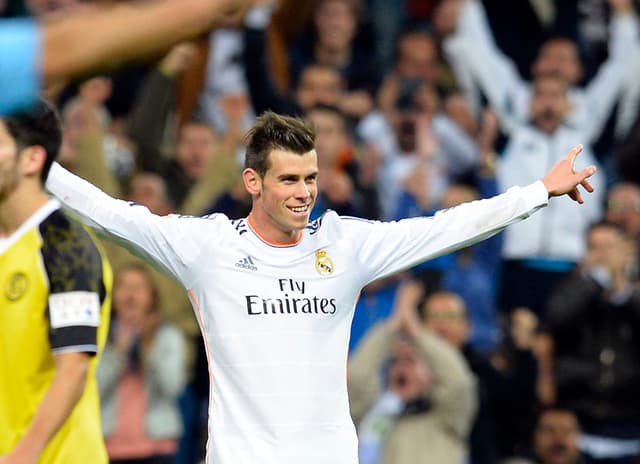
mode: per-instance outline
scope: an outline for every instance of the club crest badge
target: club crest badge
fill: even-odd
[[[27,290],[28,286],[28,278],[26,274],[22,272],[16,272],[7,279],[5,283],[5,297],[10,301],[16,301],[23,297]]]
[[[316,255],[315,266],[318,273],[324,276],[328,276],[333,274],[334,269],[334,265],[331,259],[327,254],[325,250],[319,250],[315,253]]]

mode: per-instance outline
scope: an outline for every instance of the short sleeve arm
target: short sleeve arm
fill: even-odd
[[[97,248],[88,234],[79,224],[71,221],[58,210],[40,225],[40,229],[43,241],[42,256],[44,265],[49,282],[49,294],[46,314],[49,320],[49,339],[53,353],[60,353],[69,351],[94,353],[98,351],[97,342],[97,330],[101,320],[101,306],[105,299],[107,290],[104,283],[102,258]]]
[[[20,19],[3,20],[0,29],[0,86],[0,114],[9,114],[29,106],[37,99],[41,85],[39,69],[41,32],[35,21]]]

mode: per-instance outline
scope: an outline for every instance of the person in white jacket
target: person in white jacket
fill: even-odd
[[[544,301],[551,287],[581,260],[586,249],[585,233],[589,226],[601,218],[604,187],[604,176],[600,172],[591,179],[597,190],[592,201],[578,212],[569,202],[561,199],[525,223],[517,224],[505,231],[502,254],[504,261],[500,303],[502,309],[508,311],[518,306],[526,306],[541,314]],[[526,183],[536,179],[562,158],[567,150],[587,137],[584,131],[570,125],[566,118],[570,110],[567,85],[563,79],[555,75],[538,76],[534,81],[531,108],[532,121],[527,124],[521,124],[502,115],[503,128],[510,138],[498,163],[497,176],[500,192],[512,184]],[[587,146],[583,151],[581,163],[596,165],[596,160]]]
[[[339,216],[332,211],[309,223],[317,192],[318,165],[313,129],[303,120],[267,112],[258,119],[248,134],[243,182],[252,199],[252,210],[246,218],[231,220],[221,213],[203,217],[155,216],[142,206],[114,199],[55,164],[47,178],[47,188],[88,224],[108,234],[173,275],[187,290],[201,326],[211,375],[207,463],[226,464],[357,464],[358,450],[356,431],[350,416],[346,373],[350,327],[360,290],[370,282],[489,237],[547,205],[550,197],[568,194],[576,201],[584,202],[578,186],[593,191],[589,180],[596,168],[591,166],[576,172],[572,167],[581,147],[574,148],[539,180],[524,187],[513,187],[503,195],[458,206],[431,216],[393,222],[379,222]]]
[[[608,0],[614,10],[610,26],[609,57],[600,67],[596,75],[583,87],[579,86],[584,74],[577,44],[568,38],[559,36],[548,39],[542,46],[536,59],[532,64],[531,69],[534,76],[556,74],[565,79],[569,85],[568,94],[571,105],[566,121],[572,126],[581,128],[587,137],[583,142],[590,143],[598,138],[620,95],[630,61],[630,56],[637,47],[638,25],[634,15],[631,0]],[[494,40],[485,12],[479,0],[463,0],[455,33],[446,40],[444,47],[446,56],[456,70],[464,70],[480,88],[494,108],[522,122],[529,120],[531,113],[531,101],[534,91],[532,85],[521,77],[512,60],[501,52]]]

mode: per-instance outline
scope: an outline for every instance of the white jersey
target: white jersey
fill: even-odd
[[[346,378],[349,333],[354,309],[361,288],[369,282],[488,237],[547,204],[548,194],[541,181],[524,188],[514,187],[501,196],[464,205],[426,217],[386,223],[347,218],[330,211],[307,226],[299,243],[280,247],[263,240],[246,219],[230,220],[220,213],[205,217],[155,216],[144,207],[111,198],[57,165],[53,165],[46,187],[90,225],[109,234],[166,269],[186,287],[199,320],[208,355],[211,378],[207,464],[357,464],[357,437],[349,412]]]

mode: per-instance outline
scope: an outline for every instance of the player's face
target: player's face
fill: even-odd
[[[301,155],[281,150],[273,150],[269,156],[270,166],[261,181],[260,191],[255,198],[252,216],[264,230],[261,230],[268,238],[277,242],[287,242],[297,238],[298,232],[307,226],[310,214],[315,202],[317,194],[317,179],[318,171],[317,156],[314,150]]]
[[[14,138],[9,133],[4,123],[0,119],[0,202],[4,201],[16,188],[20,180],[20,175],[18,163],[18,149]]]

